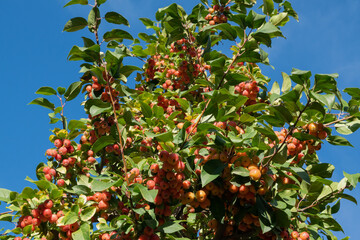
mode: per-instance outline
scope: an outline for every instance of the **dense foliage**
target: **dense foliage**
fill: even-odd
[[[283,73],[282,85],[275,81],[269,88],[270,79],[262,74],[258,64],[270,65],[268,55],[261,46],[270,47],[274,38],[283,36],[281,29],[291,18],[298,20],[297,14],[287,0],[264,0],[258,5],[255,0],[203,0],[188,14],[176,3],[156,11],[156,22],[146,18],[139,18],[153,34],[139,33],[136,39],[124,29],[114,29],[99,37],[99,27],[105,23],[129,26],[129,22],[118,12],[101,13],[100,8],[107,0],[97,0],[89,5],[88,0],[72,0],[66,6],[77,4],[92,6],[88,18],[76,17],[66,23],[64,31],[71,32],[88,27],[94,39],[83,37],[84,47],[74,46],[69,52],[69,60],[81,62],[81,80],[73,82],[68,88],[42,87],[35,93],[45,95],[30,102],[51,109],[49,116],[52,124],[61,123],[61,128],[55,128],[50,138],[55,147],[46,150],[47,162],[39,164],[36,170],[38,180],[26,179],[37,185],[37,190],[27,187],[20,193],[0,188],[0,200],[8,204],[9,212],[0,214],[0,220],[16,222],[16,228],[2,232],[1,239],[126,240],[187,239],[336,239],[332,231],[342,231],[341,225],[331,216],[340,210],[340,198],[356,202],[352,196],[344,193],[357,185],[360,174],[345,174],[340,182],[331,181],[334,165],[319,161],[316,153],[325,141],[333,145],[352,146],[345,138],[336,134],[334,130],[343,135],[352,134],[359,126],[360,89],[348,88],[343,91],[351,96],[350,102],[345,101],[337,87],[337,74],[319,74],[293,69],[290,75]],[[85,95],[83,106],[88,118],[69,121],[64,115],[64,104],[76,98],[80,93]],[[142,61],[141,67],[125,65],[126,58],[136,58]],[[218,50],[224,45],[231,46],[232,56],[227,56]],[[129,88],[126,83],[129,76],[136,77],[136,89]],[[49,96],[60,100],[59,107],[49,101]]]

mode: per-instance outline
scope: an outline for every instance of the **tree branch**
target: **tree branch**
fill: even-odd
[[[295,128],[301,117],[301,116],[309,105],[311,101],[308,98],[308,101],[304,108],[300,111],[299,115],[296,120],[294,124],[290,126],[289,125],[287,136],[286,134],[284,142],[280,145],[280,146],[276,148],[275,152],[271,155],[264,157],[261,162],[262,167],[263,167],[267,166],[276,155],[282,148],[286,144],[286,140],[293,132],[293,131]],[[266,158],[270,158],[264,165],[263,162]]]
[[[346,120],[353,118],[355,116],[347,116],[349,117],[345,117],[341,119],[338,119],[332,122],[325,124],[324,123],[324,127],[328,127],[336,123]]]

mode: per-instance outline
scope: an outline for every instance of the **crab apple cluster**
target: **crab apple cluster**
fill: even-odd
[[[161,95],[159,96],[158,96],[156,105],[163,108],[164,112],[166,113],[165,116],[167,119],[173,112],[181,110],[181,106],[180,106],[179,102],[174,99],[168,99]],[[153,107],[155,105],[154,103],[149,106]],[[174,96],[174,98],[179,98],[178,96]]]
[[[103,233],[98,236],[98,239],[101,240],[132,240],[131,235],[130,233],[126,234],[123,231],[121,234],[115,231],[113,231],[109,233]]]
[[[238,124],[234,121],[229,121],[227,122],[215,122],[214,125],[219,128],[225,130],[231,131],[233,127],[237,132],[239,133],[237,134],[243,134],[245,133],[244,129],[240,126],[238,126]]]
[[[289,134],[288,135],[288,130],[284,128],[280,132],[275,130],[275,134],[277,135],[280,144],[285,142],[287,147],[287,155],[292,157],[296,156],[296,157],[292,162],[292,164],[296,164],[300,162],[303,158],[305,153],[301,152],[306,149],[307,143],[307,141],[301,141]],[[293,133],[300,132],[298,131],[300,130],[297,129],[293,130]],[[276,144],[271,142],[270,147],[272,147]]]
[[[226,23],[228,20],[228,16],[230,12],[230,6],[223,6],[215,5],[208,9],[208,14],[205,18],[209,23],[209,25],[213,25],[221,23]]]
[[[60,227],[61,232],[60,230],[58,237],[62,240],[71,240],[72,238],[72,233],[78,230],[80,226],[81,225],[77,222],[75,222],[75,223],[67,225],[61,226]]]
[[[46,155],[52,157],[58,161],[60,161],[68,154],[70,154],[74,153],[75,150],[71,143],[72,142],[68,139],[55,139],[54,142],[56,149],[49,149],[46,151]]]
[[[297,231],[292,231],[290,235],[290,238],[287,239],[291,240],[289,239],[294,240],[309,240],[310,236],[309,237],[309,233],[305,232],[305,231],[300,233]]]
[[[307,130],[309,134],[319,138],[320,139],[324,140],[327,136],[327,132],[324,129],[324,125],[321,123],[316,123],[312,122],[314,123],[307,124],[303,127],[305,131],[306,130]]]
[[[159,216],[167,217],[171,215],[172,212],[170,207],[173,200],[179,200],[183,193],[183,189],[186,184],[185,177],[183,173],[185,169],[185,163],[181,159],[179,155],[175,153],[170,153],[164,150],[159,153],[159,158],[162,164],[161,168],[158,164],[152,164],[150,168],[151,173],[153,176],[148,179],[146,183],[148,189],[157,189],[158,193],[154,201],[156,206],[155,209],[155,213]]]
[[[259,88],[256,81],[250,81],[246,82],[242,82],[239,84],[235,86],[235,93],[242,95],[248,98],[248,101],[244,104],[247,105],[252,105],[256,103],[257,97],[259,92]]]
[[[114,118],[113,116],[109,116],[107,117],[93,117],[92,120],[92,126],[94,126],[94,131],[96,132],[90,131],[90,136],[89,141],[92,143],[94,143],[94,139],[97,139],[96,135],[100,137],[110,133],[111,129],[111,126],[115,124]]]
[[[188,39],[182,38],[184,39],[180,39],[170,44],[170,53],[175,53],[182,52],[183,55],[185,53],[191,56],[193,58],[197,56],[198,55],[198,51],[192,46],[192,42],[196,41],[194,36],[190,36],[190,38]],[[180,58],[185,58],[182,56],[180,56]]]
[[[34,231],[36,227],[40,226],[41,223],[48,222],[51,224],[56,224],[58,219],[64,215],[62,211],[58,211],[56,212],[52,209],[54,205],[53,201],[49,199],[39,205],[36,209],[32,209],[31,211],[31,215],[25,216],[20,217],[18,223],[18,227],[23,228],[29,225],[32,225],[32,231]]]
[[[99,212],[105,210],[107,210],[109,207],[109,202],[111,198],[111,193],[107,192],[108,191],[105,191],[101,192],[97,192],[95,193],[91,196],[87,196],[87,201],[92,201],[97,202],[92,206],[96,207],[96,211]]]
[[[118,102],[119,91],[118,91],[111,87],[111,85],[114,81],[114,77],[108,76],[104,71],[103,73],[103,77],[106,82],[106,84],[100,84],[97,77],[94,76],[93,75],[91,79],[92,83],[91,85],[86,85],[85,88],[86,92],[87,92],[90,99],[94,99],[96,97],[100,97],[101,101],[112,103],[113,101],[116,109],[116,110],[120,110],[120,106]]]
[[[248,212],[240,221],[236,221],[232,218],[241,212],[246,211],[256,203],[256,195],[264,196],[268,190],[267,184],[263,176],[267,174],[268,169],[265,167],[258,166],[260,160],[256,153],[253,153],[242,151],[233,152],[224,150],[218,150],[207,146],[203,151],[202,148],[197,148],[194,153],[195,157],[194,163],[201,165],[205,162],[218,159],[226,165],[222,173],[218,179],[209,183],[195,193],[186,193],[187,198],[185,202],[189,203],[194,208],[189,210],[194,212],[198,206],[204,208],[204,206],[199,205],[199,200],[218,198],[225,199],[224,204],[224,208],[226,209],[225,222],[225,236],[231,236],[236,231],[242,233],[250,231],[255,228],[260,230],[260,225],[259,218],[256,214]],[[236,183],[232,181],[233,177],[232,171],[238,167],[248,170],[250,182],[244,183]],[[214,232],[217,225],[217,220],[211,220],[209,223]],[[200,154],[206,152],[209,154]],[[198,173],[201,170],[197,169]]]
[[[192,83],[192,79],[197,77],[201,74],[205,72],[205,70],[210,70],[210,65],[202,65],[198,63],[196,59],[200,58],[203,51],[201,48],[195,48],[192,43],[196,40],[192,35],[187,39],[183,38],[171,43],[169,53],[170,51],[170,55],[160,56],[162,55],[155,55],[148,59],[146,66],[145,73],[145,81],[148,82],[152,80],[161,75],[165,77],[161,85],[163,89],[168,90],[174,90],[178,89],[185,90],[188,84]],[[141,86],[138,90],[145,90]]]
[[[134,183],[141,183],[139,184],[143,183],[143,178],[141,174],[140,175],[140,170],[138,168],[134,168],[130,170],[131,171],[127,173],[127,178],[129,179],[129,183],[130,185]]]
[[[139,147],[140,152],[147,152],[151,149],[154,144],[153,139],[151,137],[147,137],[141,140],[141,144],[140,149]]]

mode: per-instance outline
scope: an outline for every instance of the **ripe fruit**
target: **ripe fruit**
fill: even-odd
[[[300,233],[300,239],[303,240],[308,240],[310,236],[309,235],[307,232],[304,232]]]
[[[196,197],[197,201],[201,203],[202,202],[204,202],[207,198],[207,194],[204,192],[206,191],[200,190],[196,192]]]
[[[46,209],[43,211],[43,215],[44,217],[49,219],[52,215],[52,213],[51,209]]]
[[[53,206],[53,201],[51,200],[46,200],[44,203],[44,207],[48,209],[51,209]]]
[[[60,139],[56,139],[54,142],[54,144],[56,148],[60,148],[63,144],[62,140]]]
[[[253,169],[252,169],[249,174],[250,178],[255,181],[259,180],[261,177],[261,171],[257,168]]]
[[[293,239],[297,239],[299,237],[299,233],[297,231],[293,231],[291,234],[291,236]]]

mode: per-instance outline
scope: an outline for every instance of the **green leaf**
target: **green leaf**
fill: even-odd
[[[349,146],[353,147],[353,145],[347,140],[343,137],[339,136],[330,136],[326,139],[330,144],[335,145],[345,146]]]
[[[223,75],[224,71],[225,62],[225,58],[223,57],[219,57],[221,58],[218,58],[214,60],[209,61],[210,67],[211,65],[211,70],[212,74],[219,75]]]
[[[339,75],[337,74],[315,74],[315,78],[314,91],[316,92],[318,91],[325,92],[329,91],[330,92],[336,93],[337,89],[337,83],[335,79],[339,77]]]
[[[147,104],[143,102],[140,102],[141,108],[141,110],[145,118],[151,118],[152,116],[152,112],[151,107]]]
[[[87,223],[83,223],[78,230],[72,233],[72,239],[75,240],[90,240],[90,225]]]
[[[92,46],[95,45],[95,42],[92,40],[88,38],[84,37],[82,37],[84,43],[84,47],[88,47],[87,48]]]
[[[87,25],[90,31],[93,32],[94,32],[96,28],[97,30],[101,21],[100,15],[100,11],[99,11],[98,7],[93,7],[90,12],[88,16]]]
[[[57,189],[57,186],[51,182],[46,180],[41,180],[35,181],[28,177],[25,178],[27,179],[24,179],[32,183],[36,184],[37,187],[41,190],[46,190],[51,191],[53,189]]]
[[[317,198],[317,200],[319,200],[326,197],[333,192],[333,190],[330,186],[326,185],[325,184],[320,194]]]
[[[66,92],[66,88],[62,87],[58,87],[57,90],[57,92],[61,95],[62,95]]]
[[[115,139],[111,136],[102,136],[93,144],[92,149],[93,150],[95,154],[107,146],[115,143]]]
[[[292,170],[302,179],[306,182],[310,184],[310,178],[308,174],[303,168],[297,167],[291,167]]]
[[[164,109],[162,107],[155,105],[154,104],[153,109],[152,107],[154,117],[158,118],[158,119],[163,117],[164,115]]]
[[[318,138],[312,135],[302,132],[295,132],[297,133],[293,133],[293,137],[295,137],[297,139],[301,141],[312,140],[318,140]]]
[[[242,167],[239,167],[235,168],[232,172],[232,174],[237,175],[244,177],[248,177],[249,175],[249,170]]]
[[[225,39],[228,39],[232,41],[236,39],[237,37],[237,33],[235,29],[228,23],[222,23],[214,25],[205,27],[203,30],[204,31],[211,29],[216,29],[221,30],[223,34]]]
[[[150,27],[154,25],[154,23],[151,19],[145,18],[139,18],[139,19],[146,27]]]
[[[317,100],[326,106],[331,110],[335,102],[335,94],[326,94],[322,95],[314,92],[315,91],[310,91],[310,95]]]
[[[307,82],[310,78],[312,74],[311,73],[310,71],[305,71],[293,68],[291,74],[290,78],[296,83],[300,85],[308,84],[307,83]]]
[[[264,15],[259,14],[252,10],[251,10],[247,16],[246,15],[245,21],[247,26],[253,29],[256,29],[260,27],[265,21],[266,16]],[[241,14],[240,17],[241,19]],[[244,25],[243,27],[245,27]]]
[[[268,15],[270,16],[272,13],[274,9],[274,4],[273,0],[263,0],[263,12]]]
[[[271,17],[270,20],[271,23],[276,26],[284,26],[289,20],[288,13],[284,12],[282,12],[278,14]]]
[[[22,231],[24,235],[29,235],[32,231],[32,225],[28,225],[24,227]]]
[[[287,74],[283,72],[282,71],[283,82],[281,90],[284,93],[289,92],[291,88],[291,80],[288,74]]]
[[[354,133],[360,126],[360,120],[357,119],[352,121],[344,123],[339,123],[335,124],[336,131],[341,134],[344,135],[348,135]]]
[[[332,164],[326,163],[320,163],[318,164],[312,164],[307,167],[306,170],[312,175],[318,176],[324,178],[331,178],[334,170],[335,170],[335,168]]]
[[[81,194],[88,195],[91,193],[91,189],[88,187],[84,185],[76,185],[72,187],[72,189],[76,194],[81,195]]]
[[[76,82],[75,82],[71,84],[65,93],[64,96],[67,101],[70,101],[77,97],[77,96],[80,92],[82,87],[82,82],[80,81]]]
[[[70,61],[74,61],[83,60],[87,62],[92,62],[96,61],[100,59],[100,46],[98,45],[93,45],[89,47],[83,47],[73,46],[69,53],[68,58]],[[94,71],[94,69],[90,69],[92,70],[93,73]],[[99,81],[102,79],[100,77]],[[99,79],[99,76],[97,76],[98,77]]]
[[[43,98],[38,98],[34,99],[31,103],[30,101],[29,105],[32,104],[39,105],[43,107],[47,108],[51,110],[55,110],[55,105],[48,100],[49,99]]]
[[[76,205],[73,205],[71,209],[68,213],[66,213],[62,220],[63,221],[59,221],[64,225],[67,225],[72,224],[78,221],[79,217],[78,215],[79,209],[80,208]]]
[[[243,111],[245,113],[256,112],[264,110],[268,108],[268,104],[264,103],[257,103],[246,107]]]
[[[286,143],[278,152],[273,158],[272,161],[276,163],[283,164],[287,161],[287,150]],[[275,148],[274,148],[270,150],[271,155],[274,151],[275,153]]]
[[[158,226],[158,231],[163,232],[169,234],[174,233],[180,231],[184,229],[185,228],[178,223],[172,221],[168,221],[166,222],[162,225],[159,228]]]
[[[112,108],[111,104],[107,102],[103,102],[102,100],[98,99],[90,99],[85,103],[85,107],[92,116],[95,116],[100,114],[104,112],[110,111]]]
[[[51,87],[43,87],[39,88],[35,93],[37,94],[48,95],[55,95],[57,94],[56,90]]]
[[[216,178],[220,176],[225,166],[224,165],[220,160],[209,160],[202,168],[201,174],[201,178],[202,186],[204,187],[209,183],[216,179]]]
[[[297,102],[299,99],[300,95],[298,91],[297,90],[294,90],[290,91],[286,93],[279,97],[282,99],[286,102],[288,101],[293,102]]]
[[[91,219],[96,213],[96,207],[88,207],[81,211],[80,215],[80,219],[83,221],[87,221]]]
[[[11,198],[10,197],[11,191],[7,189],[0,188],[0,201],[7,202],[11,201]]]
[[[344,175],[352,186],[355,188],[360,179],[360,175],[359,173],[355,174],[349,174],[345,172],[343,172]]]
[[[52,189],[50,193],[50,199],[57,200],[55,199],[60,199],[63,195],[63,190],[58,189],[54,188],[56,189]]]
[[[120,14],[116,12],[107,12],[105,16],[105,20],[110,23],[119,24],[123,24],[127,26],[130,26],[128,20]]]
[[[278,82],[275,81],[273,84],[272,88],[269,93],[274,94],[272,93],[279,94],[280,94],[280,87],[278,83]]]
[[[134,191],[138,190],[141,194],[143,198],[147,201],[151,203],[154,203],[154,201],[158,193],[158,190],[148,190],[147,187],[144,186],[140,184],[136,184]]]
[[[262,230],[263,233],[269,232],[272,228],[271,229],[272,223],[272,209],[268,204],[260,195],[256,195],[256,210],[257,210],[260,222],[260,226]]]
[[[184,111],[188,111],[188,110],[190,106],[190,105],[188,100],[185,100],[181,98],[176,98],[175,100],[179,103],[181,107]]]
[[[254,129],[261,133],[265,136],[270,138],[270,139],[274,141],[278,141],[278,137],[277,136],[273,130],[274,129],[272,129],[268,127],[255,127]]]
[[[346,88],[343,90],[346,94],[347,93],[352,97],[357,100],[360,100],[360,89],[358,88]]]
[[[271,38],[278,37],[283,37],[282,33],[279,28],[275,26],[270,22],[266,22],[260,29],[251,35],[257,40],[265,44],[266,46],[271,47]]]
[[[180,18],[180,14],[183,15],[185,15],[186,14],[183,8],[179,5],[175,3],[172,4],[168,6],[163,8],[159,8],[157,12],[156,11],[156,16],[155,16],[157,21],[163,20],[163,19],[165,15],[166,14],[175,19],[179,19]]]
[[[67,3],[64,7],[65,7],[76,4],[86,5],[88,4],[88,0],[71,0],[71,1]]]
[[[353,203],[357,204],[357,202],[356,198],[353,197],[353,196],[346,194],[339,194],[337,195],[339,198],[343,198],[353,202]]]
[[[78,120],[70,120],[70,121],[68,125],[68,129],[71,130],[80,129],[85,130],[87,127],[86,123],[84,121]]]
[[[127,32],[123,30],[117,29],[112,29],[114,30],[105,33],[103,37],[106,42],[108,42],[112,40],[121,41],[124,39],[134,40],[133,39],[133,37]]]
[[[76,17],[71,19],[65,24],[63,31],[72,32],[74,32],[82,29],[86,27],[88,25],[87,20],[81,17]]]
[[[4,221],[11,222],[13,217],[13,215],[9,214],[4,214],[0,215],[0,221]]]
[[[114,182],[108,182],[97,180],[93,180],[91,183],[91,190],[94,192],[98,192],[103,191],[110,188],[111,187],[116,183]]]

